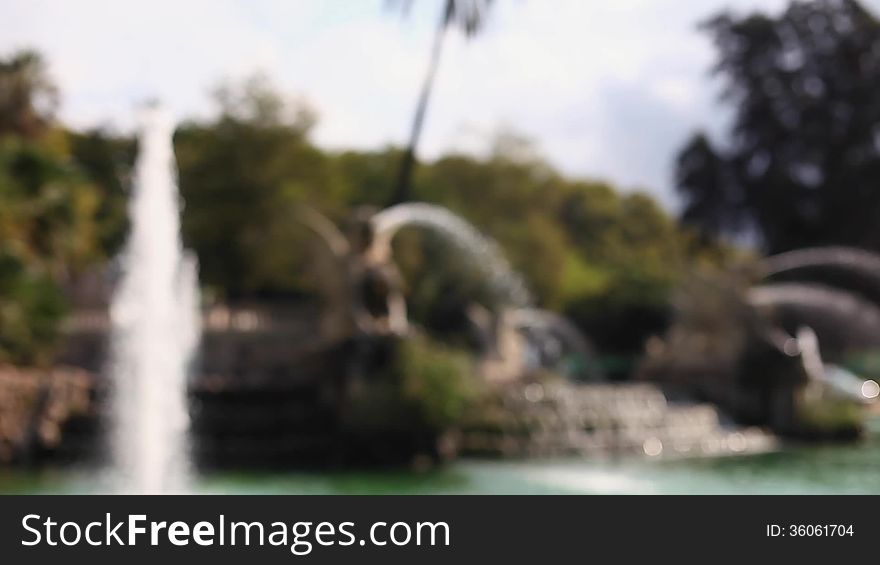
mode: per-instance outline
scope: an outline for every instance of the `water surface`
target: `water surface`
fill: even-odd
[[[447,467],[427,472],[397,471],[374,471],[262,473],[210,473],[199,477],[195,490],[202,493],[259,494],[653,494],[880,494],[880,437],[875,436],[865,442],[845,445],[789,447],[773,453],[758,455],[704,459],[674,460],[623,459],[600,461],[582,459],[545,461],[461,461]],[[45,470],[38,472],[0,472],[0,492],[27,493],[59,493],[100,492],[104,490],[92,473],[69,470]]]

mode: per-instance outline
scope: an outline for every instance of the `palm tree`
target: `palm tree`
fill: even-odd
[[[488,12],[494,0],[444,0],[445,4],[435,34],[433,46],[426,74],[423,81],[413,121],[408,145],[403,155],[392,195],[391,204],[407,201],[410,197],[412,176],[416,158],[416,150],[420,138],[433,85],[438,68],[447,30],[454,25],[470,38],[482,30]],[[396,0],[406,11],[412,3],[412,0]]]

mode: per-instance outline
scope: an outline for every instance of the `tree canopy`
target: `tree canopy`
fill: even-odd
[[[72,158],[68,135],[55,124],[53,120],[55,88],[45,71],[41,58],[32,52],[25,52],[0,63],[0,362],[36,363],[48,361],[58,335],[58,325],[66,309],[60,287],[71,275],[100,256],[98,212],[102,193]]]
[[[727,139],[716,145],[704,134],[698,134],[682,149],[677,162],[677,184],[685,202],[683,220],[708,236],[727,235],[756,237],[768,252],[777,252],[802,246],[840,244],[880,249],[880,189],[880,97],[880,22],[855,0],[794,1],[778,18],[756,13],[742,18],[724,12],[702,25],[713,36],[718,56],[715,72],[724,79],[723,100],[733,107],[733,123]]]

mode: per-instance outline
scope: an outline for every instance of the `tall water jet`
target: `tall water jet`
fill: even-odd
[[[111,306],[112,333],[110,370],[113,384],[114,428],[111,447],[116,476],[125,491],[140,493],[176,492],[185,489],[189,470],[187,442],[188,417],[187,402],[187,373],[194,356],[200,333],[196,261],[185,253],[180,236],[180,206],[172,141],[173,123],[160,108],[152,107],[144,111],[134,180],[129,208],[131,231],[120,261],[121,275]]]

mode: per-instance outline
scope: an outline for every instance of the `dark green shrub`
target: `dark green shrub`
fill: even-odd
[[[472,362],[468,355],[423,336],[414,335],[398,339],[387,345],[389,354],[382,365],[367,369],[364,377],[355,379],[350,383],[343,420],[347,429],[365,434],[390,432],[417,435],[437,435],[456,425],[478,389],[478,385]]]
[[[0,258],[0,362],[24,365],[42,364],[49,361],[59,338],[61,320],[66,312],[66,303],[57,286],[50,278],[38,272],[31,271],[9,254],[2,254]]]

